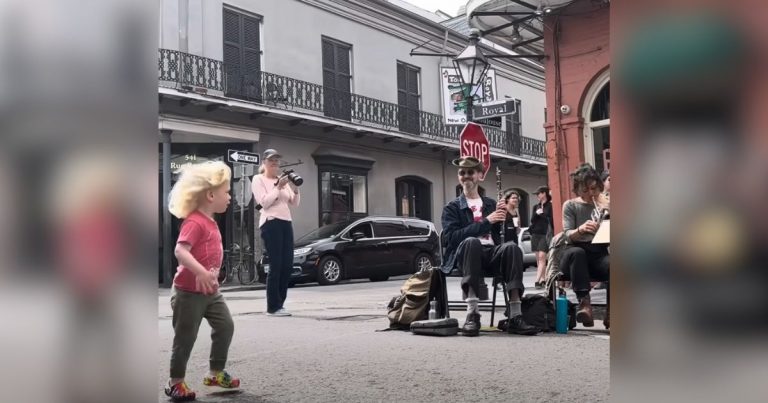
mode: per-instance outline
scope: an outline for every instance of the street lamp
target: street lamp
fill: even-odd
[[[478,29],[471,29],[469,37],[469,44],[453,61],[454,66],[460,77],[462,88],[470,87],[465,92],[467,102],[466,107],[467,120],[469,123],[472,119],[472,108],[474,92],[474,88],[481,85],[490,65],[480,49],[477,46],[479,35]]]

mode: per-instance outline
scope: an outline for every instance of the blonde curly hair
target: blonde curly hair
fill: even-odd
[[[231,178],[231,169],[223,161],[209,161],[203,163],[188,165],[180,169],[180,176],[170,192],[168,207],[170,213],[180,219],[184,219],[191,213],[197,209],[200,197],[204,192],[228,183]]]

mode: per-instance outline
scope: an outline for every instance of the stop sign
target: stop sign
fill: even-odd
[[[483,129],[480,125],[470,122],[465,125],[460,135],[460,156],[462,157],[471,156],[476,158],[484,165],[483,180],[490,167],[490,149],[488,141]]]

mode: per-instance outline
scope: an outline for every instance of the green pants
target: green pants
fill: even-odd
[[[224,370],[227,359],[228,351],[234,331],[234,324],[229,310],[224,298],[221,293],[210,295],[197,294],[174,289],[171,299],[171,305],[173,312],[172,324],[175,332],[172,349],[170,368],[170,378],[184,378],[188,361],[203,318],[207,320],[212,330],[211,335],[212,343],[210,357],[210,370]]]

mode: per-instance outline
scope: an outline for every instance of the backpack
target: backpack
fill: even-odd
[[[546,282],[545,289],[550,290],[554,281],[560,276],[560,271],[559,267],[561,258],[563,253],[567,248],[569,244],[568,238],[565,234],[565,232],[560,232],[552,238],[547,255],[546,278]]]
[[[443,312],[444,305],[441,301],[441,282],[442,278],[437,269],[433,269],[424,270],[416,273],[406,280],[401,289],[400,295],[392,298],[388,305],[388,312],[387,316],[390,324],[389,328],[396,329],[409,330],[412,322],[427,319],[428,315],[430,300],[437,300],[437,312]]]
[[[523,318],[527,324],[537,327],[544,332],[552,332],[556,330],[556,313],[552,301],[544,295],[538,294],[529,294],[521,298],[521,307]],[[576,304],[570,303],[568,304],[569,324],[568,329],[573,329],[576,325],[575,320]],[[506,330],[508,320],[504,319],[499,322],[498,327],[501,330]],[[504,315],[508,315],[508,311]]]
[[[536,294],[532,294],[521,297],[521,308],[525,322],[540,329],[544,332],[550,332],[555,331],[556,316],[554,307],[552,301],[548,298],[542,295]]]

